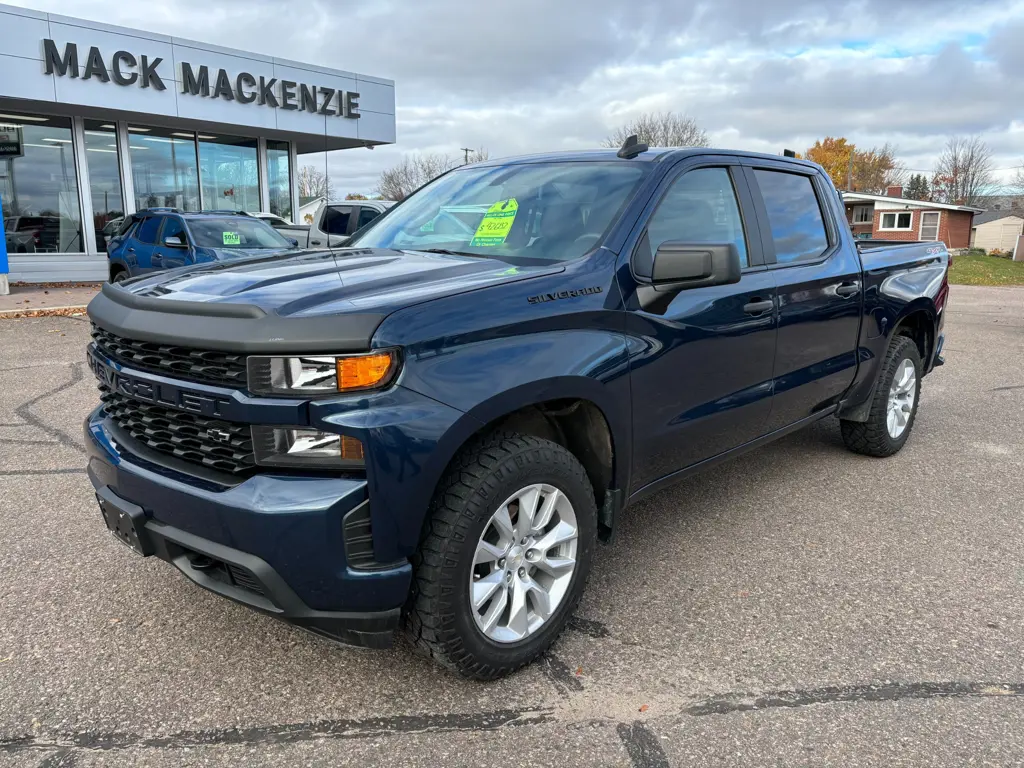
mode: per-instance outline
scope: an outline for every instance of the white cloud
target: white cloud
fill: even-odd
[[[398,104],[398,145],[305,157],[328,168],[340,192],[371,190],[380,171],[410,151],[457,153],[459,147],[487,146],[493,156],[597,145],[615,126],[640,110],[670,110],[694,115],[718,145],[774,152],[785,147],[802,150],[824,135],[844,135],[861,145],[896,143],[907,166],[928,170],[949,134],[980,132],[994,149],[997,168],[1018,164],[1024,151],[1024,0],[975,0],[967,9],[961,0],[681,0],[671,3],[660,0],[528,0],[496,6],[461,0],[380,0],[364,4],[254,0],[171,0],[146,6],[146,14],[120,0],[26,0],[32,7],[116,23],[395,79]]]

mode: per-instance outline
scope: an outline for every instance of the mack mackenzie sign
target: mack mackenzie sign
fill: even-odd
[[[232,77],[223,68],[213,73],[204,65],[195,69],[187,62],[181,62],[179,80],[182,94],[236,101],[244,104],[253,103],[283,110],[300,110],[318,114],[359,119],[359,93],[274,78],[256,77],[245,71]],[[97,47],[92,46],[84,57],[80,59],[78,45],[68,42],[61,53],[52,39],[43,39],[45,73],[85,80],[93,79],[121,86],[135,86],[163,91],[167,89],[159,71],[163,58],[149,59],[145,54],[138,57],[127,51],[116,51],[107,62]]]

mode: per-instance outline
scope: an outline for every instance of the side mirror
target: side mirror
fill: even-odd
[[[294,247],[298,247],[299,244],[297,239],[293,238],[288,238],[288,242]]]
[[[180,249],[189,247],[183,242],[179,236],[169,236],[164,239],[164,245],[169,248],[176,248]]]
[[[737,283],[740,279],[742,267],[738,250],[734,243],[689,243],[676,241],[662,243],[654,256],[651,282],[656,289],[679,290]]]

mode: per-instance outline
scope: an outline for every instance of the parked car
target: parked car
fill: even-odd
[[[5,238],[7,248],[9,253],[16,253],[54,252],[59,250],[60,232],[60,217],[53,215],[21,215],[9,217],[4,220]]]
[[[316,211],[311,225],[293,225],[277,228],[280,233],[296,240],[300,247],[320,248],[342,247],[355,232],[373,221],[389,208],[395,204],[393,201],[377,200],[359,200],[340,203],[322,203]]]
[[[295,243],[282,236],[266,223],[247,214],[229,211],[184,212],[167,208],[153,208],[137,212],[126,218],[108,242],[109,280],[118,283],[138,276],[191,264],[273,254],[295,249]]]
[[[914,426],[924,376],[941,364],[949,259],[942,243],[884,244],[852,240],[841,199],[820,166],[797,159],[709,149],[652,150],[630,141],[624,148],[478,163],[441,176],[356,235],[348,248],[211,266],[104,288],[88,307],[94,328],[88,356],[103,402],[87,419],[88,470],[108,529],[136,552],[167,560],[199,586],[338,641],[383,648],[403,625],[416,645],[449,669],[480,679],[499,677],[540,656],[563,630],[583,592],[599,539],[610,540],[626,507],[706,467],[835,415],[851,451],[883,458],[903,449]]]
[[[6,249],[9,254],[22,254],[35,252],[35,235],[33,231],[18,231],[17,226],[20,217],[9,217],[4,220],[5,244]]]

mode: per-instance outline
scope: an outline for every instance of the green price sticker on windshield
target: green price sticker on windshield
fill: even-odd
[[[240,245],[241,241],[239,233],[235,232],[223,232],[223,245]]]
[[[495,202],[486,212],[477,229],[469,246],[496,246],[504,243],[512,227],[518,211],[518,204],[515,198]]]

